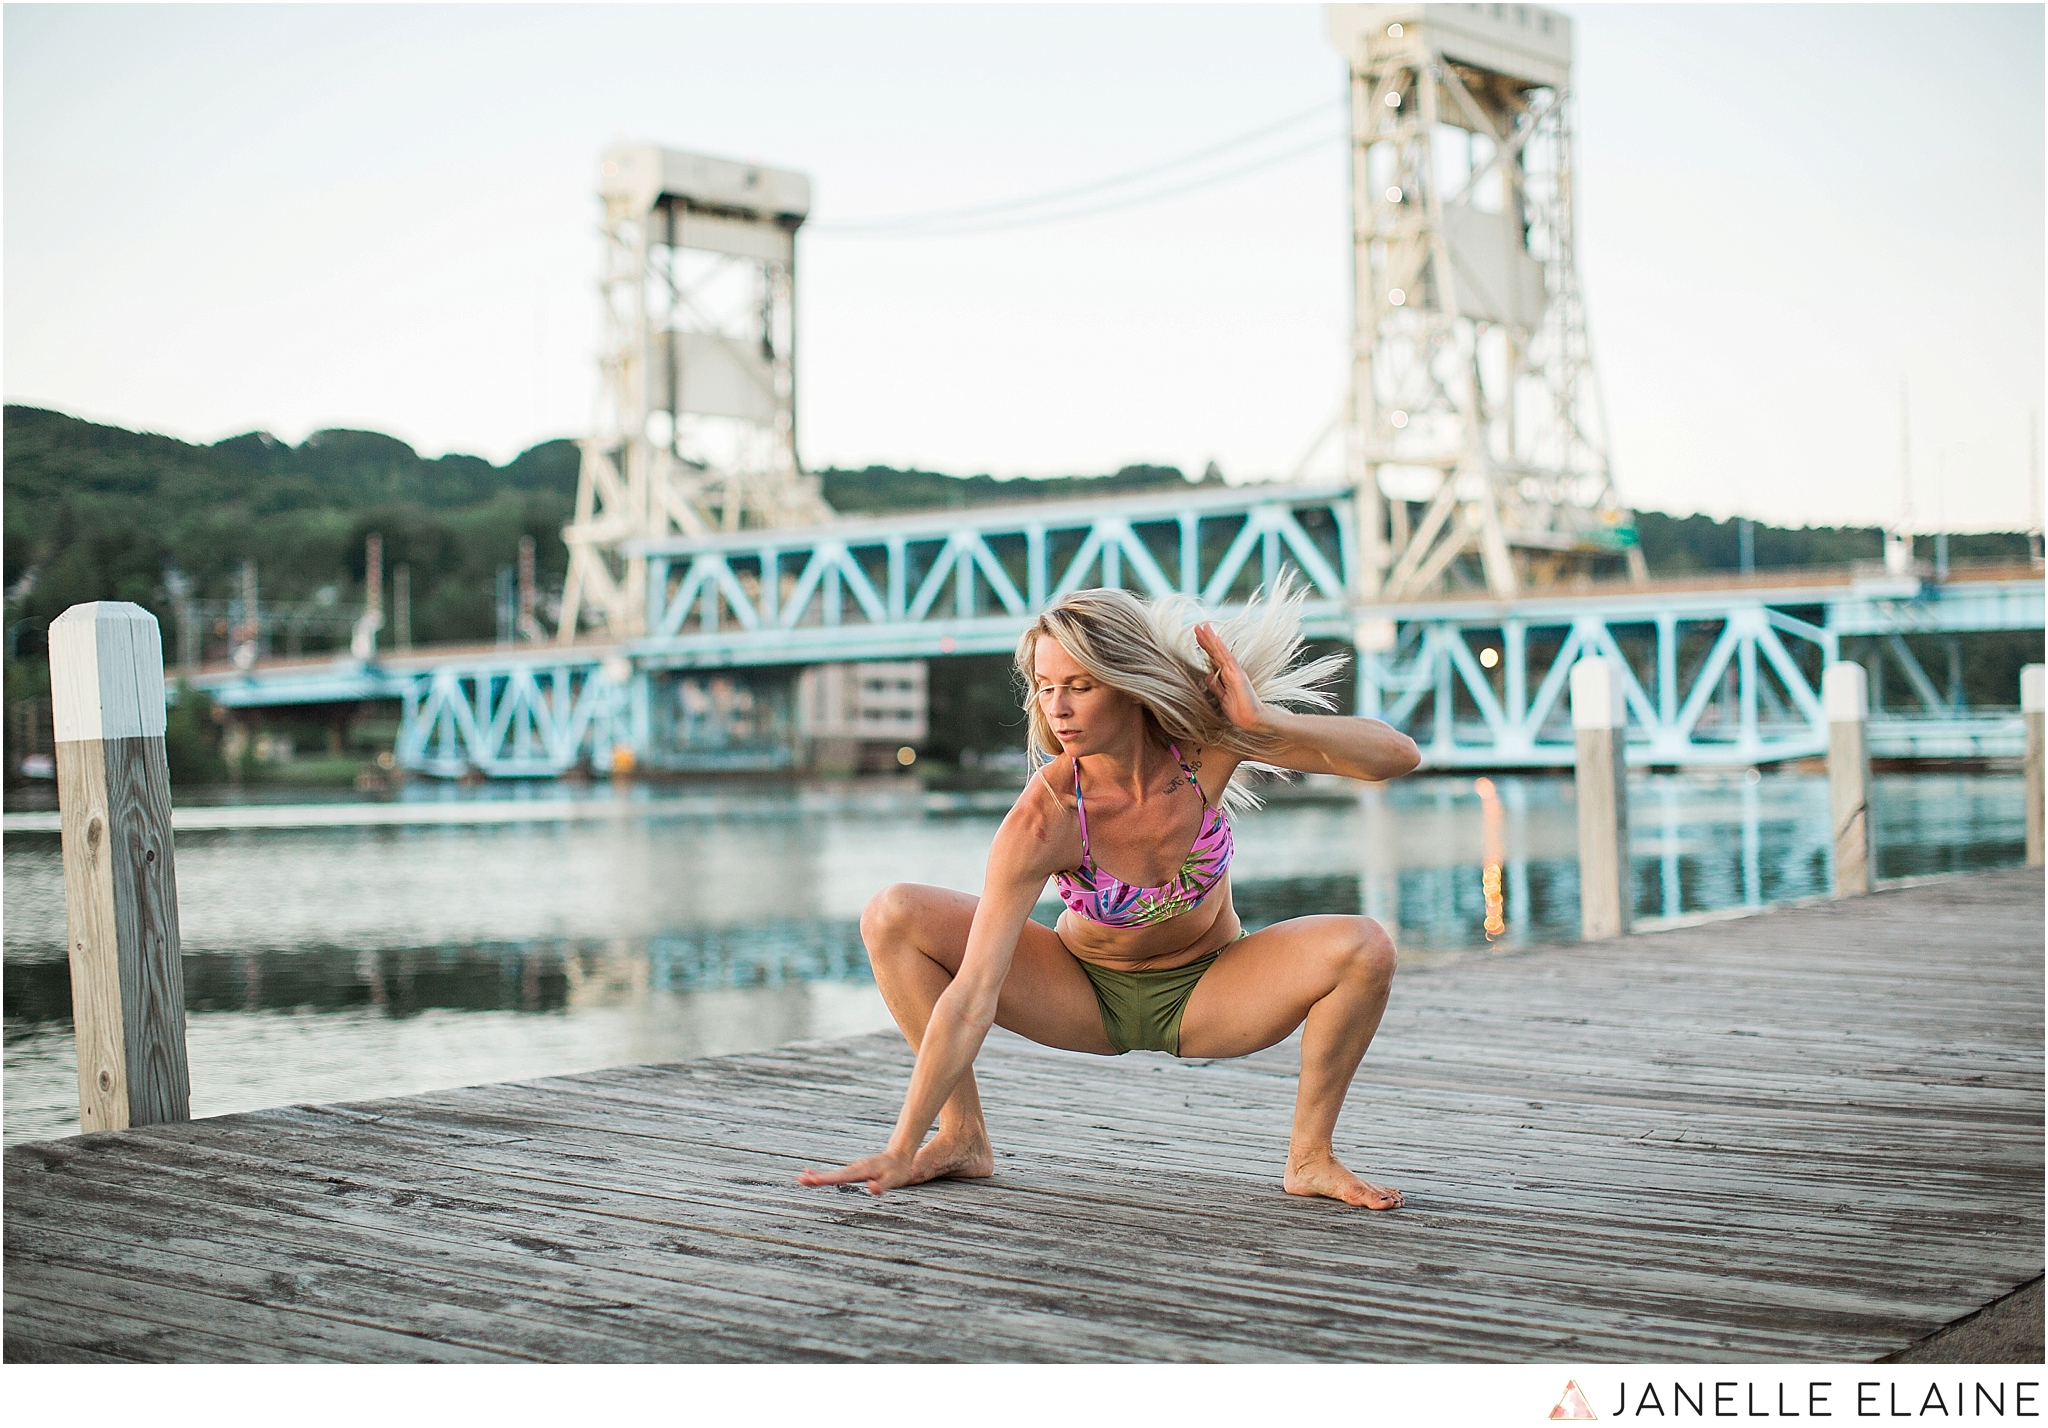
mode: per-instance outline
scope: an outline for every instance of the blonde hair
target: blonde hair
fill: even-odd
[[[1072,592],[1051,604],[1020,637],[1014,661],[1027,717],[1029,757],[1034,770],[1063,752],[1035,695],[1035,653],[1040,637],[1052,637],[1094,679],[1139,701],[1159,738],[1186,746],[1222,747],[1242,755],[1253,770],[1275,771],[1260,760],[1274,751],[1275,738],[1233,726],[1207,687],[1211,664],[1195,639],[1194,626],[1208,615],[1190,596],[1170,595],[1148,600],[1121,589],[1099,588]],[[1337,706],[1324,686],[1345,668],[1346,656],[1333,654],[1297,664],[1301,654],[1300,609],[1307,593],[1283,576],[1270,596],[1259,590],[1239,615],[1215,622],[1216,633],[1239,662],[1261,702],[1330,712]],[[1259,798],[1232,782],[1221,800],[1232,809],[1258,807]]]

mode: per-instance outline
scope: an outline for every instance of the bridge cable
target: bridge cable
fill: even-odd
[[[1328,102],[1202,149],[1146,167],[1044,194],[967,208],[884,218],[808,224],[805,230],[843,236],[880,237],[929,235],[951,237],[954,233],[990,231],[1066,220],[1165,197],[1238,176],[1283,161],[1329,141],[1327,137],[1245,165],[1155,193],[1111,201],[1110,205],[1046,215],[1034,215],[982,225],[974,221],[1044,206],[1145,180],[1266,138],[1330,110]]]
[[[1067,222],[1152,203],[1221,184],[1291,160],[1316,150],[1324,149],[1346,136],[1336,134],[1321,136],[1301,146],[1213,175],[1172,187],[1085,208],[994,223],[963,227],[922,229],[885,233],[835,233],[836,237],[912,239],[986,235]]]

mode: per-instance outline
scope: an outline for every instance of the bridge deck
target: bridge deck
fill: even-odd
[[[795,1186],[796,1168],[878,1145],[897,1107],[909,1059],[890,1035],[326,1108],[301,1107],[9,1148],[4,1159],[7,1360],[1309,1360],[1846,1361],[1893,1354],[2043,1272],[2042,875],[2016,869],[1602,944],[1490,957],[1405,975],[1340,1129],[1361,1164],[1405,1187],[1411,1208],[1387,1216],[1287,1198],[1277,1188],[1298,1053],[1292,1042],[1241,1062],[1177,1063],[1145,1053],[1111,1061],[1048,1052],[998,1032],[981,1061],[984,1092],[1002,1155],[998,1177],[872,1198]]]

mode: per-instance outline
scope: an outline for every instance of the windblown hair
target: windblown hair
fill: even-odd
[[[1194,626],[1208,616],[1195,600],[1178,594],[1147,600],[1122,589],[1102,588],[1074,591],[1052,603],[1020,637],[1014,661],[1027,717],[1030,760],[1034,770],[1064,750],[1034,696],[1036,648],[1040,637],[1053,637],[1092,678],[1139,701],[1148,715],[1148,729],[1160,743],[1227,748],[1245,757],[1252,770],[1275,771],[1259,759],[1273,751],[1273,739],[1232,725],[1206,684],[1212,666],[1195,639]],[[1337,706],[1324,686],[1345,668],[1345,656],[1332,654],[1301,664],[1300,608],[1308,592],[1291,586],[1284,574],[1272,593],[1257,592],[1240,615],[1215,622],[1216,631],[1243,668],[1258,698],[1270,704],[1329,712]],[[1261,800],[1233,781],[1222,794],[1226,808],[1256,808]]]

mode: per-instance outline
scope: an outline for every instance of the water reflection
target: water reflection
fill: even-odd
[[[378,1095],[721,1052],[890,1026],[857,934],[860,905],[878,887],[901,878],[975,891],[1000,812],[932,809],[901,793],[852,806],[796,791],[723,801],[704,815],[612,823],[352,828],[180,835],[177,861],[196,1114],[292,1102]],[[1415,778],[1382,790],[1275,804],[1241,818],[1232,886],[1241,917],[1253,929],[1308,912],[1368,913],[1392,928],[1407,965],[1573,938],[1578,920],[1575,808],[1566,778]],[[1826,893],[1832,858],[1824,777],[1738,774],[1639,778],[1630,785],[1635,909],[1639,923]],[[71,1133],[76,1115],[60,861],[53,835],[9,835],[5,849],[6,1140]],[[1877,874],[1886,878],[2014,864],[2023,858],[2023,795],[2016,775],[1880,776],[1873,795]]]
[[[1248,891],[1276,858],[1299,870],[1344,865],[1361,886],[1357,906],[1394,930],[1405,958],[1573,939],[1579,925],[1575,806],[1567,779],[1503,778],[1418,780],[1361,795],[1354,810],[1272,809],[1240,839],[1239,887]],[[1641,927],[1731,908],[1759,906],[1827,894],[1832,882],[1832,849],[1825,777],[1800,774],[1639,776],[1629,787],[1634,918]],[[2023,859],[2023,794],[2017,776],[1985,774],[1881,775],[1873,787],[1875,860],[1880,879],[2011,865]]]
[[[1482,929],[1489,944],[1506,930],[1505,899],[1502,889],[1502,876],[1505,857],[1503,834],[1503,806],[1493,781],[1483,777],[1475,780],[1474,789],[1482,801],[1483,833],[1482,891],[1485,913]]]
[[[533,1013],[642,1003],[649,993],[780,987],[796,982],[869,980],[869,969],[855,922],[837,923],[777,923],[715,934],[676,934],[634,941],[480,944],[429,949],[315,947],[231,953],[187,951],[183,959],[187,1012],[279,1012],[318,1013],[371,1009],[398,1018],[432,1011]],[[21,958],[5,965],[5,1005],[9,1030],[71,1021],[69,965],[62,960]]]

